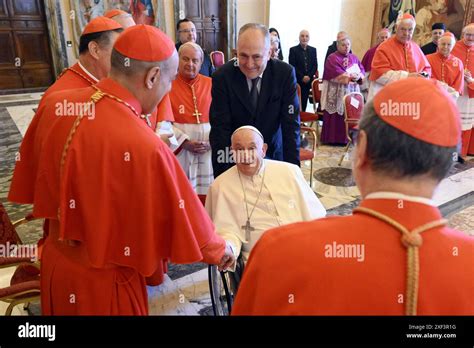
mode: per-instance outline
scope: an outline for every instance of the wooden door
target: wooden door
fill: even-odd
[[[39,0],[0,0],[0,90],[11,89],[32,88],[49,86],[53,81],[52,62],[45,17],[43,1]]]
[[[197,32],[197,43],[203,47],[208,52],[219,50],[226,53],[227,49],[227,4],[227,0],[185,0],[183,9],[183,2],[179,2],[182,7],[178,9],[179,17],[178,19],[186,18],[190,20],[195,24]]]

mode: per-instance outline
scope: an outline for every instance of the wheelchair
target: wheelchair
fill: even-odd
[[[209,265],[208,270],[208,274],[210,294],[213,310],[215,316],[226,316],[230,315],[235,297],[243,274],[244,266],[242,255],[237,258],[235,272],[219,272],[217,266],[213,265]]]

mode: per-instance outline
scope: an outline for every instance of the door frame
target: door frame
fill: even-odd
[[[226,18],[223,19],[227,22],[222,30],[226,31],[225,36],[226,52],[224,52],[225,55],[229,60],[232,56],[232,49],[236,48],[237,36],[237,0],[226,0],[221,2],[224,4],[224,13],[226,13]],[[175,23],[178,23],[179,20],[186,18],[185,0],[174,0],[174,15]],[[177,33],[175,31],[175,38]],[[174,29],[176,30],[176,25]]]
[[[64,35],[65,31],[63,25],[63,21],[61,11],[63,7],[59,1],[51,0],[44,0],[44,9],[46,17],[49,42],[55,77],[58,76],[63,70],[65,68],[69,66],[67,54],[68,48],[66,44],[66,40]]]

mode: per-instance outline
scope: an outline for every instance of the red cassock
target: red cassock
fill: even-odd
[[[105,78],[95,86],[106,94],[119,98],[122,103],[100,93],[93,87],[51,94],[41,105],[22,144],[20,152],[21,159],[15,169],[9,199],[16,202],[34,204],[33,216],[46,218],[50,223],[50,235],[46,240],[42,256],[41,283],[42,307],[43,314],[64,315],[144,315],[148,313],[146,282],[156,285],[162,282],[164,260],[180,263],[206,262],[215,264],[219,262],[224,252],[225,242],[215,234],[214,227],[174,156],[168,148],[154,133],[126,104],[134,108],[139,116],[142,108],[130,92],[111,79]],[[60,105],[65,100],[76,105],[90,101],[95,98],[94,115],[86,113],[74,132],[73,125],[78,119],[77,114]]]
[[[464,63],[464,68],[471,72],[472,75],[474,75],[474,48],[466,45],[463,40],[459,40],[456,44],[452,52],[452,54],[460,59]],[[461,153],[464,155],[468,154],[470,155],[474,154],[474,134],[471,128],[467,130],[463,130],[462,135],[462,149]],[[469,98],[474,98],[474,82],[467,84],[467,89]],[[472,111],[467,112],[469,110],[461,110],[460,109],[461,113],[465,112],[472,115]]]
[[[54,92],[71,89],[77,89],[91,86],[97,82],[84,71],[78,63],[75,63],[72,67],[65,69],[55,82],[47,89],[43,97],[43,98],[48,95]]]
[[[380,78],[382,75],[391,70],[398,71],[402,70],[410,73],[415,72],[425,72],[431,75],[431,69],[428,61],[418,45],[413,40],[403,45],[395,36],[380,44],[376,50],[371,67],[370,81],[374,81]]]
[[[88,87],[97,83],[97,82],[84,71],[78,63],[77,63],[71,67],[64,70],[62,74],[58,77],[57,81],[47,89],[43,97],[43,98],[52,93],[58,91]],[[157,122],[164,121],[174,121],[169,95],[167,93],[163,98],[158,106],[156,111],[152,113],[149,119],[153,129],[156,129]]]
[[[175,122],[183,124],[197,124],[197,118],[195,115],[196,109],[201,113],[199,117],[200,123],[209,123],[209,112],[212,99],[211,93],[212,83],[212,79],[199,73],[194,80],[187,82],[179,76],[173,82],[172,88],[169,94],[171,102]],[[196,98],[196,105],[193,100],[193,99],[194,95]]]
[[[458,58],[463,62],[464,68],[468,70],[474,75],[474,47],[470,47],[466,45],[463,40],[459,40],[455,45],[451,53]],[[474,98],[474,82],[467,85],[470,98]]]
[[[460,59],[451,54],[447,58],[438,52],[426,56],[431,66],[432,70],[432,77],[445,83],[457,91],[461,94],[463,93],[464,85],[464,65]]]
[[[245,269],[233,309],[233,315],[403,315],[405,310],[407,279],[407,250],[401,242],[401,233],[389,224],[370,215],[356,211],[354,215],[343,217],[331,217],[313,221],[289,225],[266,232],[253,249]],[[447,227],[437,227],[421,232],[422,244],[419,248],[419,281],[417,315],[474,315],[474,274],[471,269],[474,262],[474,242],[472,237]],[[442,218],[438,209],[429,205],[413,201],[393,199],[365,199],[360,207],[383,214],[398,222],[410,230]],[[363,258],[354,257],[356,248],[351,248],[339,253],[343,246],[364,246]]]

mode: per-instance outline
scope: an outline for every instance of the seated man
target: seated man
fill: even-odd
[[[244,263],[247,259],[250,251],[263,233],[271,228],[295,222],[315,219],[326,216],[325,209],[305,180],[299,167],[290,163],[264,159],[267,147],[264,142],[263,135],[253,126],[243,126],[234,131],[231,139],[233,156],[237,165],[229,169],[216,179],[209,189],[206,204],[206,209],[214,223],[218,232],[231,246],[236,257],[240,254],[241,248]]]
[[[474,315],[474,274],[471,269],[474,255],[474,241],[472,237],[446,226],[447,222],[431,199],[439,183],[449,172],[460,136],[459,113],[451,97],[433,80],[411,78],[394,82],[385,87],[366,105],[359,127],[358,141],[353,156],[353,174],[363,200],[351,216],[333,217],[295,224],[266,232],[252,251],[233,308],[233,315]],[[419,104],[401,114],[397,106]]]

